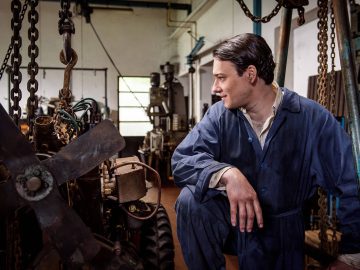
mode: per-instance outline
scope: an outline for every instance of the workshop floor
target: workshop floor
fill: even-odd
[[[173,186],[162,187],[161,196],[161,203],[165,208],[168,214],[171,223],[174,242],[175,250],[175,270],[185,270],[187,269],[181,252],[181,248],[176,234],[176,216],[174,206],[176,199],[180,191],[179,187]],[[236,256],[226,256],[226,270],[238,270],[237,260]],[[157,189],[153,188],[148,191],[147,198],[152,201],[156,201]]]

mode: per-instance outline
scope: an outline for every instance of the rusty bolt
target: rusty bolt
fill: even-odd
[[[131,206],[130,204],[128,208],[131,213],[137,212],[135,211],[137,210],[135,205],[131,204]]]
[[[41,175],[41,171],[38,169],[34,169],[33,171],[33,175],[39,177]]]
[[[31,191],[36,191],[40,189],[41,185],[41,179],[35,176],[31,177],[26,183],[27,189]]]

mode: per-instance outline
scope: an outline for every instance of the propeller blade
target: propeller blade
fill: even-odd
[[[12,120],[1,104],[0,105],[0,216],[3,217],[12,212],[23,204],[23,202],[17,195],[14,184],[18,176],[24,173],[26,168],[34,164],[39,164],[40,162],[36,156],[29,142]]]
[[[39,164],[40,162],[36,156],[33,150],[31,145],[26,138],[12,120],[0,103],[0,158],[7,168],[12,174],[14,179],[17,177],[17,174],[22,173],[29,166],[33,164]]]
[[[109,120],[103,120],[103,121],[87,132],[64,147],[51,158],[42,161],[42,164],[48,168],[57,180],[58,186],[70,179],[75,179],[85,174],[108,158],[122,150],[125,146],[125,141],[116,128]]]
[[[100,250],[100,246],[92,234],[90,230],[73,210],[65,204],[64,200],[59,193],[55,185],[54,188],[48,196],[42,200],[29,202],[35,213],[42,229],[50,238],[51,242],[57,250],[63,261],[70,266],[77,266],[81,265],[85,262],[90,262]]]
[[[13,212],[22,205],[22,202],[17,195],[14,186],[8,181],[13,181],[10,179],[7,181],[0,182],[0,218],[2,218]]]

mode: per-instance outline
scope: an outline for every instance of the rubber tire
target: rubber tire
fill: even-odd
[[[146,270],[173,270],[175,266],[174,265],[174,246],[172,233],[171,226],[168,215],[165,209],[161,204],[156,214],[150,219],[145,222],[142,227],[141,236],[140,248],[141,252],[140,253],[143,260],[144,268]],[[155,209],[155,204],[150,204],[151,209]]]

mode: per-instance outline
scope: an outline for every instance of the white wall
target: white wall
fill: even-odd
[[[125,76],[148,76],[152,71],[160,72],[159,66],[176,55],[176,41],[168,38],[173,29],[166,26],[166,9],[135,8],[133,12],[125,11],[95,10],[91,17],[92,22],[101,39],[121,73]],[[107,81],[108,91],[108,104],[112,110],[117,110],[117,73],[98,41],[90,25],[85,23],[84,19],[79,16],[74,16],[73,20],[75,24],[75,34],[72,38],[72,46],[78,55],[79,59],[75,67],[81,68],[108,68],[108,77]],[[38,43],[40,54],[37,60],[39,66],[64,67],[58,58],[63,45],[62,37],[58,32],[58,12],[61,4],[54,2],[39,1],[39,22],[37,26],[40,32]],[[99,83],[94,83],[94,72],[81,72],[74,75],[73,92],[77,92],[77,99],[81,95],[95,98],[104,104],[104,80],[98,72]],[[8,47],[12,33],[10,26],[12,15],[10,7],[11,0],[1,0],[0,5],[0,57],[2,62]],[[39,95],[45,95],[49,98],[57,95],[63,84],[63,72],[60,71],[50,85],[52,89],[48,89],[48,84],[42,84],[43,78],[39,75]],[[28,27],[27,16],[25,16],[21,33],[23,40],[21,52],[23,56],[22,66],[26,66],[29,60],[27,53],[28,42],[27,33]],[[0,83],[0,102],[6,109],[8,94],[7,76],[5,73]],[[24,108],[27,97],[26,80],[26,70],[22,70],[23,78],[21,89],[23,93],[22,105]]]
[[[245,14],[236,0],[227,1],[221,0],[217,0],[197,21],[198,36],[205,36],[205,45],[200,53],[212,47],[220,41],[238,34],[248,32],[253,32],[253,23]],[[316,64],[316,54],[312,53],[313,60],[309,61],[309,55],[307,55],[309,48],[309,44],[313,44],[316,49],[317,43],[316,35],[317,31],[316,25],[309,24],[300,27],[291,33],[290,46],[295,49],[289,50],[287,72],[285,82],[285,86],[306,96],[303,85],[307,83],[307,79],[311,70],[318,67],[309,68],[305,62],[311,65]],[[210,52],[195,64],[202,66],[195,75],[195,80],[200,82],[194,85],[200,85],[200,87],[194,90],[199,92],[200,100],[196,100],[195,109],[196,119],[200,120],[202,105],[210,100],[211,80],[211,63],[212,59]],[[273,18],[269,23],[262,24],[262,35],[268,43],[273,52],[276,58],[277,38],[274,30],[280,26],[283,9],[281,9],[277,16]],[[191,39],[185,31],[178,39],[178,57],[180,64],[180,74],[186,76],[187,71],[186,56],[191,50],[192,46]],[[268,15],[276,5],[277,1],[262,1],[262,16]],[[305,7],[305,13],[311,10],[317,6],[316,1],[310,1],[309,5]],[[304,41],[304,38],[294,38],[294,32],[296,36],[299,31],[306,36],[306,44],[302,45],[299,41]],[[244,0],[250,11],[253,10],[253,0]],[[294,9],[292,17],[297,19],[298,13]],[[207,2],[212,0],[205,0],[202,2]]]
[[[103,10],[95,10],[91,17],[93,23],[113,59],[124,76],[146,75],[154,71],[159,72],[159,66],[167,61],[178,63],[179,71],[178,78],[184,81],[185,95],[188,89],[186,57],[195,44],[194,40],[187,32],[186,28],[175,29],[167,27],[167,10],[135,8],[133,12],[127,12]],[[241,33],[253,31],[253,23],[243,12],[236,0],[195,0],[191,20],[196,20],[196,27],[197,37],[205,36],[205,45],[200,52],[201,53],[212,47],[222,40]],[[297,28],[291,33],[285,86],[306,96],[307,77],[316,73],[317,66],[316,53],[317,40],[316,36],[317,30],[316,21],[306,23],[306,25]],[[80,17],[74,16],[76,32],[73,38],[73,47],[78,52],[79,60],[76,67],[93,68],[108,68],[108,104],[112,110],[117,110],[117,72],[112,66],[96,38],[90,26]],[[40,33],[39,47],[41,52],[38,60],[39,66],[49,66],[64,67],[57,58],[62,46],[62,39],[57,30],[59,3],[40,1],[40,22],[38,26]],[[212,58],[210,53],[194,63],[196,70],[194,81],[195,92],[193,97],[200,97],[195,101],[194,110],[196,121],[200,119],[202,105],[210,100],[210,91],[212,82],[211,69]],[[93,72],[82,72],[74,74],[73,91],[77,96],[93,97],[103,103],[103,79],[99,73],[95,79]],[[11,16],[10,7],[10,0],[2,0],[0,4],[0,55],[4,57],[11,36],[10,23]],[[269,22],[262,25],[262,36],[266,39],[273,51],[275,56],[277,44],[276,30],[280,25],[282,8],[278,15]],[[54,96],[62,86],[62,73],[58,73],[50,88],[43,77],[38,76],[41,85],[43,81],[44,87],[39,90],[39,95]],[[0,82],[0,102],[7,107],[7,74]],[[22,31],[23,39],[23,65],[27,65],[27,31],[28,25],[26,17]],[[274,1],[262,1],[262,16],[268,15],[278,2]],[[187,19],[186,11],[171,11],[171,18],[178,20]],[[317,7],[316,1],[310,1],[309,5],[305,7],[305,13]],[[253,0],[244,0],[249,9],[253,9]],[[23,100],[26,100],[26,87],[23,82],[22,87],[24,95]],[[293,10],[293,18],[297,18],[297,11]],[[26,74],[22,80],[26,82]],[[193,34],[196,29],[192,26]]]

